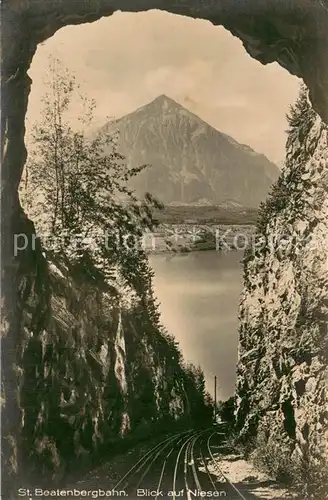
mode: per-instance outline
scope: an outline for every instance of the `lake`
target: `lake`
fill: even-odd
[[[208,389],[213,396],[214,388],[214,375],[218,377],[218,399],[227,399],[234,393],[238,338],[238,309],[242,284],[242,269],[241,264],[242,252],[234,252],[222,253],[215,251],[208,251],[177,255],[159,254],[150,256],[150,263],[155,273],[154,284],[155,292],[160,304],[160,309],[163,323],[169,332],[178,340],[185,360],[201,366],[205,374]]]

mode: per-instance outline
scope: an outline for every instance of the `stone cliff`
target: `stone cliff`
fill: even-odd
[[[327,471],[328,416],[326,386],[327,382],[328,272],[328,128],[308,105],[303,101],[302,120],[306,117],[305,123],[290,133],[287,148],[286,166],[273,194],[264,208],[256,237],[245,255],[244,267],[244,287],[240,315],[240,338],[237,380],[237,423],[242,436],[249,442],[254,438],[262,453],[264,447],[271,456],[271,466],[278,475],[290,475],[293,481],[300,475],[309,489],[318,487],[318,483],[322,482],[322,490],[316,490],[317,498],[326,498],[327,490],[324,481]]]
[[[25,479],[39,477],[58,479],[78,464],[89,463],[102,453],[110,454],[112,446],[123,439],[148,437],[153,432],[172,428],[172,424],[183,417],[187,421],[191,417],[190,400],[197,398],[195,386],[182,367],[180,353],[175,344],[160,327],[156,317],[156,308],[140,304],[133,291],[106,283],[91,261],[87,260],[74,265],[65,258],[42,254],[37,240],[35,249],[29,247],[24,252],[18,272],[19,304],[22,314],[21,331],[16,343],[17,353],[18,398],[20,410],[20,440],[16,450],[23,458]],[[34,228],[23,217],[21,229],[26,234]]]

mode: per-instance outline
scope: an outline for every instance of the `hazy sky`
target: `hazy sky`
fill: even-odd
[[[108,117],[119,117],[149,102],[161,94],[166,94],[192,111],[217,129],[230,135],[238,141],[249,145],[275,162],[282,162],[284,155],[286,121],[285,116],[288,107],[297,97],[300,81],[289,74],[277,64],[263,66],[249,56],[243,48],[241,42],[222,27],[215,27],[206,21],[196,20],[159,11],[152,11],[144,13],[118,13],[90,24],[64,27],[39,47],[29,72],[33,82],[28,111],[27,127],[40,115],[40,96],[45,92],[43,77],[48,65],[49,54],[56,56],[74,73],[89,97],[95,98],[97,102],[97,122],[102,125]]]

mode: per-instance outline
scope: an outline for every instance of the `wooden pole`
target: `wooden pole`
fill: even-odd
[[[216,422],[217,405],[217,376],[215,376],[214,379],[214,421]]]

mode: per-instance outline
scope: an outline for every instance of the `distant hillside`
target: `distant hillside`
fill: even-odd
[[[215,225],[219,224],[224,225],[255,225],[258,217],[258,211],[254,208],[235,208],[231,207],[227,208],[209,205],[205,206],[191,205],[167,205],[164,210],[155,210],[154,215],[160,224],[171,224],[202,225],[206,224]]]
[[[240,144],[227,135],[216,130],[198,117],[165,95],[161,95],[152,102],[117,120],[108,123],[105,128],[120,131],[120,150],[127,158],[130,165],[135,166],[146,163],[152,165],[133,180],[133,186],[139,196],[149,191],[165,204],[205,204],[230,206],[255,207],[267,196],[270,187],[279,175],[279,169],[263,155],[258,154],[249,147]]]

